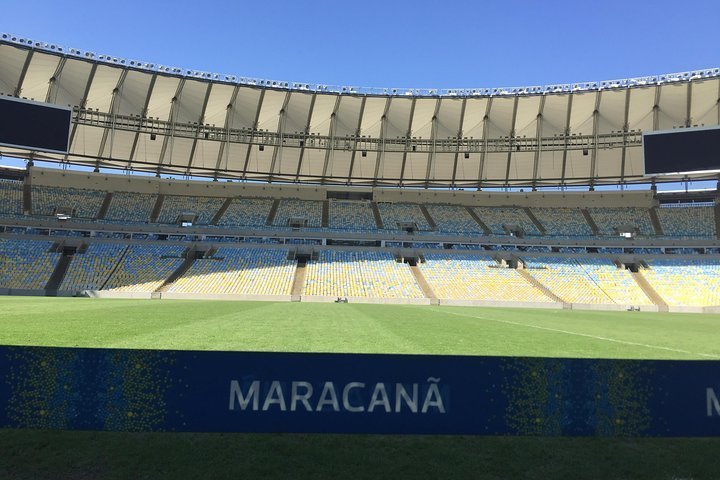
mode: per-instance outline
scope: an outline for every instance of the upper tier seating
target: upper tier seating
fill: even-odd
[[[305,295],[337,297],[405,298],[423,298],[423,294],[407,265],[396,261],[392,254],[387,252],[344,251],[324,250],[319,252],[318,259],[308,262],[305,290]]]
[[[671,205],[662,205],[657,210],[658,216],[665,236],[686,237],[708,237],[712,238],[716,236],[716,227],[713,206]]]
[[[32,185],[32,209],[34,215],[39,215],[52,216],[60,211],[68,209],[72,212],[72,217],[87,219],[92,219],[97,218],[106,195],[106,191],[71,188],[66,188],[39,186]]]
[[[150,222],[151,215],[158,198],[158,195],[130,192],[114,192],[112,196],[109,208],[104,217],[107,220],[118,222],[126,222],[143,223]]]
[[[617,268],[610,260],[600,257],[569,258],[524,256],[528,272],[556,295],[568,303],[593,304],[618,304],[627,306],[650,305],[651,301],[645,295],[627,270]]]
[[[503,235],[507,234],[504,226],[514,227],[515,226],[520,227],[526,235],[539,235],[540,233],[535,225],[522,208],[508,207],[474,207],[474,211],[478,216],[488,227],[494,234],[499,234]]]
[[[287,259],[289,251],[282,249],[240,248],[228,248],[222,247],[209,258],[195,260],[191,268],[169,288],[167,292],[210,294],[278,295],[290,295],[297,261]]]
[[[105,285],[104,290],[120,292],[152,292],[158,289],[180,266],[185,261],[182,257],[185,247],[169,245],[137,244],[139,245],[130,245],[122,260]]]
[[[111,244],[98,243],[90,245],[84,253],[76,253],[70,263],[67,271],[59,289],[67,291],[100,290],[107,280],[128,245],[121,244]]]
[[[283,199],[280,202],[272,225],[284,227],[288,227],[290,219],[296,219],[305,222],[305,226],[310,227],[322,227],[322,215],[323,203],[320,201],[312,201],[292,199]]]
[[[29,289],[36,290],[45,288],[61,257],[60,253],[48,253],[54,242],[31,240],[0,239],[0,288],[7,289]]]
[[[643,275],[660,296],[664,300],[670,305],[699,307],[710,306],[720,306],[720,260],[714,259],[669,259],[652,259],[647,262],[650,268],[642,271]]]
[[[266,198],[234,198],[218,222],[218,226],[227,226],[254,227],[265,226],[274,201]]]
[[[487,255],[467,255],[440,253],[425,254],[425,263],[419,264],[421,270],[427,282],[437,297],[441,299],[528,302],[553,302],[550,298],[520,275],[517,270],[500,267],[494,259]]]
[[[385,229],[390,230],[397,230],[402,228],[397,224],[403,224],[414,223],[418,230],[430,230],[431,228],[418,205],[414,204],[378,202],[377,206]]]
[[[483,230],[468,212],[466,208],[461,206],[445,205],[427,205],[428,212],[432,218],[436,225],[438,232],[447,233],[469,234],[474,235],[483,234]]]
[[[359,230],[363,231],[370,230],[376,230],[377,226],[375,220],[371,203],[366,201],[329,200],[329,227],[334,229],[345,230]]]
[[[588,224],[581,210],[577,208],[533,208],[532,211],[540,223],[545,229],[547,235],[558,236],[574,237],[593,236],[592,229]]]
[[[178,217],[183,214],[194,214],[196,217],[193,223],[199,225],[208,225],[222,206],[225,199],[217,197],[176,196],[175,196],[167,195],[164,198],[160,214],[157,220],[158,223],[164,223],[173,224],[177,223]]]
[[[23,183],[19,181],[0,179],[0,214],[23,215]]]
[[[641,235],[652,236],[655,232],[649,212],[647,208],[631,207],[599,208],[594,207],[587,209],[598,228],[600,235],[618,235],[618,229],[624,227],[633,227],[638,229]]]

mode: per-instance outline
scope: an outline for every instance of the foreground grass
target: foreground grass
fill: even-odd
[[[194,434],[162,433],[61,432],[0,430],[0,478],[25,479],[101,479],[254,478],[333,479],[354,478],[431,479],[435,478],[518,479],[572,478],[577,479],[720,479],[720,468],[716,462],[716,453],[720,447],[720,439],[633,439],[401,436]]]
[[[720,315],[580,311],[344,304],[283,303],[257,302],[116,300],[30,297],[0,297],[0,344],[122,348],[265,351],[536,356],[604,358],[720,359]]]

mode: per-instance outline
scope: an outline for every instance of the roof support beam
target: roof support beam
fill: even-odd
[[[374,169],[374,173],[372,182],[373,186],[377,186],[378,180],[378,176],[380,169],[380,165],[384,160],[386,135],[387,123],[387,116],[393,97],[387,97],[386,103],[381,120],[381,127],[380,136],[379,140],[380,146],[377,153],[376,164]]]
[[[621,183],[624,182],[626,167],[626,163],[627,145],[626,136],[629,130],[629,115],[630,109],[631,89],[627,89],[626,92],[625,106],[623,128],[623,143],[621,157],[621,170],[620,179]]]
[[[451,188],[456,188],[456,179],[457,169],[459,157],[459,142],[463,135],[465,112],[466,110],[467,98],[463,98],[460,112],[460,116],[458,128],[455,141],[456,141],[456,149],[455,149],[451,183]]]
[[[509,146],[510,148],[508,152],[507,159],[505,181],[505,186],[509,185],[509,177],[510,171],[513,152],[516,142],[515,135],[516,137],[516,129],[517,111],[518,107],[519,97],[516,96],[514,100],[513,111],[511,123],[511,130],[509,134]]]
[[[282,170],[282,154],[284,143],[285,124],[287,115],[287,108],[292,92],[288,91],[285,96],[279,115],[277,133],[278,143],[273,152],[272,159],[269,171],[268,182],[271,183],[275,172],[275,166],[278,165],[278,170]]]
[[[478,169],[477,188],[479,191],[482,187],[486,155],[488,148],[489,116],[492,106],[493,97],[490,97],[487,102],[485,114],[482,121],[483,125],[482,130],[482,149],[480,153],[480,160]]]
[[[185,82],[185,78],[182,78],[179,83],[174,96],[171,100],[171,104],[168,121],[170,124],[170,135],[163,138],[163,143],[161,148],[157,172],[158,176],[165,164],[166,155],[170,157],[170,166],[172,166],[172,157],[173,153],[174,139],[178,102],[181,97]]]
[[[299,159],[295,178],[295,182],[299,182],[299,178],[301,170],[304,157],[305,149],[307,144],[309,131],[310,131],[311,124],[317,93],[313,93],[312,95],[304,130],[303,133],[305,138],[301,142]]]
[[[262,89],[260,95],[256,112],[252,128],[253,133],[249,142],[244,163],[243,170],[243,180],[247,180],[247,171],[249,162],[256,133],[258,127],[259,119],[266,90],[267,89]]]
[[[355,133],[355,140],[354,144],[355,146],[351,154],[351,159],[348,173],[347,184],[351,183],[354,165],[357,152],[357,148],[358,138],[360,137],[362,121],[364,113],[365,105],[367,97],[363,97],[361,103],[357,126]]]
[[[115,130],[115,122],[118,105],[117,98],[128,73],[128,69],[126,68],[122,70],[115,87],[112,91],[111,96],[111,100],[109,108],[109,113],[111,117],[111,125],[110,129],[104,129],[99,148],[97,157],[99,159],[104,156],[103,153],[104,153],[108,138],[110,139],[110,157],[112,157],[113,145]],[[131,161],[128,161],[127,168],[128,170],[131,165]]]
[[[336,132],[337,113],[343,96],[338,95],[334,105],[333,110],[330,115],[330,124],[328,133],[329,141],[328,149],[326,148],[324,164],[323,166],[321,183],[325,183],[328,168],[334,156],[334,140]]]
[[[565,185],[566,174],[567,160],[567,156],[570,133],[570,126],[572,107],[573,99],[575,94],[568,94],[568,102],[566,120],[565,128],[564,133],[564,144],[562,165],[561,178],[561,187]]]
[[[659,128],[659,111],[660,109],[659,104],[661,96],[661,88],[663,88],[659,85],[655,87],[655,93],[653,109],[653,131],[657,131]]]
[[[542,145],[543,125],[544,119],[543,114],[545,103],[547,97],[543,95],[540,100],[536,123],[536,142],[537,146],[534,155],[532,178],[532,189],[536,190],[537,186],[539,167],[539,163],[542,150]]]
[[[19,79],[13,94],[16,97],[20,97],[22,92],[22,87],[34,54],[34,50],[28,50],[25,61],[23,65]]]
[[[596,94],[595,104],[593,114],[593,144],[591,160],[590,177],[590,186],[594,187],[594,179],[598,176],[597,169],[598,143],[599,121],[599,111],[602,95],[602,91],[598,91]]]
[[[233,90],[230,100],[226,108],[226,114],[224,122],[225,140],[220,145],[213,177],[214,181],[218,179],[218,174],[221,167],[222,160],[224,156],[226,161],[225,166],[225,170],[227,170],[228,164],[228,160],[227,155],[229,155],[230,129],[233,106],[237,98],[239,92],[240,86],[236,85]]]
[[[61,57],[61,58],[52,77],[49,80],[48,90],[45,101],[47,103],[54,103],[56,94],[56,88],[57,80],[60,76],[66,63],[66,57]]]
[[[692,103],[692,89],[693,83],[689,82],[687,86],[687,105],[686,114],[685,127],[691,127],[693,122],[692,115],[691,107]]]
[[[98,64],[94,63],[91,68],[88,78],[80,104],[80,108],[86,108],[89,92],[96,73]],[[70,137],[69,144],[69,148],[72,149],[73,144],[74,140],[77,130],[78,126],[77,122],[73,122]],[[95,170],[97,171],[99,167],[99,159],[95,163]],[[65,163],[68,159],[67,153],[64,157]]]
[[[424,187],[429,189],[430,176],[434,162],[436,153],[437,129],[438,117],[441,105],[441,99],[437,98],[432,120],[431,118],[431,134],[430,136],[431,148],[428,154]]]
[[[194,159],[195,154],[200,134],[203,127],[207,107],[214,83],[208,81],[208,84],[201,111],[200,115],[198,119],[198,123],[195,138],[192,144],[188,161],[187,170],[187,174],[190,175],[190,170],[193,165]]]
[[[148,118],[147,117],[150,100],[153,94],[157,78],[157,74],[153,74],[150,81],[147,94],[143,108],[140,115],[142,119]],[[135,155],[137,150],[137,146],[142,128],[142,122],[139,122],[138,130],[134,138],[129,157],[128,168],[130,168],[132,163],[135,159]],[[159,171],[156,171],[156,175],[159,176]]]
[[[410,143],[412,132],[412,125],[414,117],[414,112],[416,104],[416,98],[412,98],[408,122],[408,127],[406,131],[405,138],[405,144],[406,146],[404,150],[399,179],[399,185],[402,186],[404,177],[407,157],[408,151],[408,147]]]

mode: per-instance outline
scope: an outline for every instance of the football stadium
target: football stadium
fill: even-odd
[[[0,474],[8,478],[128,478],[229,477],[239,467],[254,476],[313,477],[474,477],[480,470],[492,478],[720,478],[709,457],[717,450],[720,428],[720,67],[615,80],[505,88],[451,89],[373,88],[279,81],[212,73],[75,49],[0,32],[0,155],[25,165],[0,167],[0,453]]]

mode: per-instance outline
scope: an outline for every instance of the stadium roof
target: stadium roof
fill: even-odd
[[[395,185],[429,187],[466,187],[612,184],[645,181],[642,150],[642,132],[720,124],[720,69],[611,81],[531,87],[440,90],[334,87],[252,79],[168,67],[70,49],[4,34],[0,36],[0,94],[75,107],[69,155],[3,149],[2,154],[84,165],[172,174],[267,181],[359,185]]]

